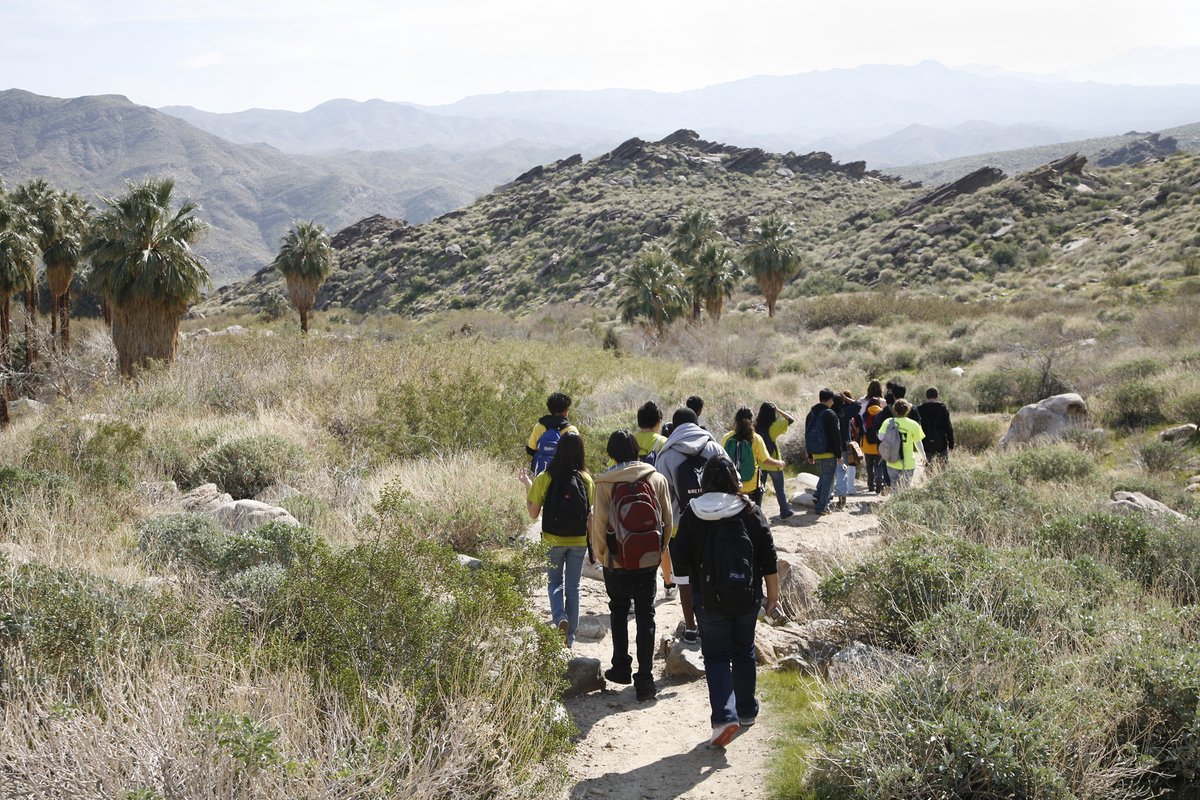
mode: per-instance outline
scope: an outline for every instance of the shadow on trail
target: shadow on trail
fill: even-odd
[[[595,725],[608,716],[634,710],[647,708],[662,702],[668,702],[677,695],[677,688],[662,677],[656,680],[658,689],[656,698],[646,701],[636,701],[636,692],[632,685],[609,684],[609,688],[601,692],[582,696],[564,701],[569,713],[579,733],[574,737],[577,743],[585,740]]]
[[[709,748],[707,741],[701,741],[691,751],[670,756],[623,773],[613,772],[577,783],[571,791],[570,800],[584,800],[601,797],[622,798],[635,796],[649,800],[673,800],[695,788],[715,772],[729,767],[724,748]]]

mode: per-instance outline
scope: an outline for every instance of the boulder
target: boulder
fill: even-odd
[[[705,670],[699,642],[688,642],[672,637],[663,639],[661,649],[664,654],[665,660],[664,675],[671,679],[687,681],[696,680],[705,677]]]
[[[807,675],[811,675],[816,674],[816,671],[810,663],[800,656],[796,655],[781,658],[774,666],[776,670],[783,671],[792,671]]]
[[[483,568],[483,563],[480,559],[464,554],[456,554],[456,558],[459,564],[471,570],[477,570]]]
[[[563,694],[564,698],[576,697],[590,692],[603,690],[606,685],[601,669],[600,659],[577,656],[569,660],[565,675],[568,685]]]
[[[596,642],[603,640],[607,634],[607,627],[601,619],[593,616],[585,616],[580,618],[576,632],[576,638],[587,641]]]
[[[1138,492],[1132,492],[1118,491],[1113,494],[1113,498],[1108,507],[1113,513],[1124,514],[1139,513],[1183,521],[1187,520],[1186,516],[1172,509],[1164,504]]]
[[[962,377],[965,373],[964,368],[960,367],[954,367],[950,369],[950,373],[956,377]]]
[[[905,217],[929,207],[948,203],[960,196],[973,193],[1003,180],[1006,175],[999,168],[984,166],[957,180],[943,185],[910,203],[898,213],[896,217]]]
[[[34,560],[32,552],[27,548],[14,542],[0,542],[0,559],[8,569],[13,569],[30,563]]]
[[[226,503],[210,511],[227,531],[245,531],[252,530],[271,522],[276,522],[299,527],[299,522],[285,509],[256,501],[243,499]]]
[[[856,641],[835,654],[829,663],[826,670],[828,679],[833,682],[840,682],[862,677],[888,678],[900,672],[914,671],[920,668],[922,662],[914,657],[881,648],[874,647]]]
[[[1184,443],[1196,435],[1199,427],[1194,423],[1186,423],[1163,430],[1158,434],[1161,441]]]
[[[795,495],[790,498],[790,504],[792,507],[803,506],[810,508],[815,507],[815,493],[812,491],[804,491]]]
[[[26,398],[22,398],[8,403],[8,409],[10,420],[14,421],[23,417],[38,418],[42,416],[46,409],[46,405],[38,401]]]
[[[232,502],[231,495],[224,493],[214,484],[209,483],[201,485],[183,495],[179,501],[179,505],[183,511],[194,513],[209,513],[214,511],[218,508]]]
[[[1194,475],[1187,480],[1187,486],[1200,485],[1200,475]]]
[[[787,618],[794,620],[808,620],[820,614],[821,604],[816,595],[817,588],[820,582],[820,576],[799,559],[780,559],[777,564],[781,605]]]
[[[1088,413],[1087,404],[1080,395],[1073,393],[1065,393],[1047,398],[1035,404],[1027,405],[1018,412],[1011,421],[1009,429],[997,445],[1002,448],[1022,444],[1026,444],[1036,441],[1053,441],[1059,439],[1070,429],[1085,423]]]

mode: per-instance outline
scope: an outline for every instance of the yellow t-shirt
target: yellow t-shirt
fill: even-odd
[[[547,428],[538,421],[533,428],[527,444],[528,450],[537,450],[539,438],[545,433]],[[573,424],[568,424],[560,430],[560,436],[569,433],[579,434],[578,430]]]
[[[906,417],[901,418],[891,417],[882,422],[879,432],[880,441],[891,425],[898,424],[901,433],[902,441],[901,461],[887,463],[888,467],[899,470],[912,470],[916,469],[915,452],[916,443],[924,439],[925,435],[920,424]]]
[[[768,453],[764,439],[758,433],[753,433],[752,446],[752,452],[757,469],[751,479],[742,483],[742,492],[749,493],[756,491],[759,483],[758,469],[762,468],[763,463],[771,457]],[[726,432],[722,442],[723,448],[734,436],[734,431]]]
[[[527,493],[527,503],[543,507],[552,477],[548,471],[543,471],[534,478],[532,484]],[[575,536],[558,536],[543,529],[542,540],[550,546],[587,547],[587,535]],[[595,495],[594,481],[587,472],[581,472],[585,485],[589,507],[593,504]]]
[[[769,429],[770,436],[775,445],[774,452],[770,453],[770,456],[778,460],[782,460],[780,453],[779,442],[779,438],[787,433],[790,424],[785,417],[779,416],[771,425]],[[770,472],[781,471],[781,467],[762,466],[761,470]]]

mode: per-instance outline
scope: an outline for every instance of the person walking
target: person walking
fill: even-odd
[[[700,396],[692,395],[687,398],[684,405],[694,412],[696,419],[695,423],[703,429],[707,430],[699,421],[704,409],[704,400]],[[664,437],[670,437],[674,427],[674,421],[663,426],[661,432]]]
[[[772,457],[768,452],[765,440],[756,431],[752,409],[742,407],[735,412],[734,429],[725,434],[722,443],[726,453],[738,468],[742,483],[742,490],[757,506],[761,507],[764,491],[761,479],[761,470],[765,467],[773,467],[781,469],[784,465],[783,461]]]
[[[587,471],[583,439],[576,433],[567,433],[558,440],[554,457],[545,470],[533,477],[523,468],[518,476],[527,489],[527,509],[531,519],[542,517],[542,542],[549,546],[549,564],[547,568],[547,589],[553,625],[558,626],[568,648],[573,646],[578,627],[580,578],[588,542],[588,522],[596,492],[593,480]]]
[[[639,447],[638,455],[640,460],[653,466],[656,462],[659,453],[667,440],[659,431],[662,425],[663,415],[658,406],[652,401],[648,401],[638,409],[637,416],[638,429],[634,435]],[[664,551],[661,568],[665,599],[669,601],[677,597],[678,589],[672,579],[672,567],[669,551]]]
[[[756,696],[756,658],[754,639],[759,609],[764,606],[768,619],[774,616],[779,603],[776,552],[767,520],[760,509],[741,492],[741,480],[735,466],[725,458],[715,457],[706,462],[701,479],[702,494],[690,502],[682,514],[676,544],[676,573],[688,576],[695,590],[695,606],[701,632],[701,647],[710,702],[711,745],[726,747],[742,727],[754,725],[760,706]]]
[[[527,441],[526,450],[531,459],[529,470],[535,476],[545,470],[553,457],[558,443],[562,436],[567,433],[580,433],[568,420],[569,410],[572,402],[569,396],[560,392],[555,392],[548,397],[546,402],[548,414],[541,417],[534,426]]]
[[[783,461],[778,442],[779,438],[786,434],[790,426],[796,421],[792,415],[782,411],[773,403],[765,402],[761,405],[755,424],[755,432],[763,439],[770,457],[780,462],[780,466],[764,465],[761,470],[770,477],[779,505],[781,521],[787,519],[794,514],[787,496]]]
[[[671,504],[672,530],[676,529],[683,510],[690,501],[701,494],[700,479],[705,463],[714,456],[726,457],[724,449],[707,430],[699,426],[697,413],[692,408],[680,408],[673,413],[673,429],[657,458],[655,466],[668,483]],[[695,642],[699,637],[692,601],[692,590],[687,579],[675,573],[673,579],[678,588],[685,629],[683,635],[685,641]],[[672,565],[674,565],[674,545],[672,544]]]
[[[829,506],[834,486],[837,469],[842,460],[839,419],[833,408],[835,393],[827,387],[819,391],[818,402],[810,409],[805,422],[805,446],[808,462],[818,464],[818,481],[814,501],[814,514],[825,515],[833,513]]]
[[[915,453],[919,451],[924,459],[925,455],[922,441],[925,437],[921,424],[909,418],[912,407],[908,400],[900,399],[893,404],[893,416],[885,420],[880,427],[880,454],[886,460],[889,456],[886,444],[889,429],[895,426],[899,431],[899,458],[887,461],[887,467],[893,491],[899,491],[911,485],[915,473],[916,463]]]
[[[836,471],[835,492],[837,499],[836,509],[841,510],[845,509],[848,495],[856,494],[855,482],[857,473],[857,457],[852,451],[851,443],[857,443],[862,408],[847,389],[835,397],[834,411],[838,414],[840,441],[843,454],[843,458]]]
[[[633,684],[638,701],[651,699],[657,694],[652,671],[655,642],[655,617],[654,604],[656,575],[672,533],[670,492],[666,479],[652,466],[638,459],[638,442],[633,434],[624,430],[612,432],[607,445],[607,452],[617,465],[597,477],[595,506],[588,532],[588,540],[592,558],[603,567],[605,587],[608,595],[613,654],[610,668],[604,672],[605,679],[615,683]],[[636,672],[629,651],[628,616],[632,604],[635,621]]]
[[[860,446],[864,454],[865,468],[869,492],[881,493],[885,484],[884,475],[887,466],[881,460],[879,455],[878,426],[873,425],[876,418],[887,405],[881,396],[870,396],[859,403],[865,406],[860,437]],[[876,386],[879,382],[873,382]]]
[[[954,448],[954,434],[950,413],[946,405],[941,401],[937,387],[929,387],[925,392],[926,400],[915,410],[919,413],[921,426],[926,436],[923,443],[928,460],[927,465],[931,467],[941,467],[948,464],[948,452]]]

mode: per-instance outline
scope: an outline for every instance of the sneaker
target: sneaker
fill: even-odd
[[[678,595],[678,589],[676,585],[672,583],[673,584],[664,584],[664,598],[668,601],[674,600]]]
[[[712,732],[709,743],[712,746],[724,748],[730,743],[739,731],[740,727],[739,722],[727,722],[713,725]]]
[[[743,718],[739,717],[739,723],[742,728],[747,728],[753,726],[756,722],[756,716]]]
[[[569,621],[566,619],[562,619],[556,624],[559,631],[563,636],[566,642],[569,638]]]
[[[683,633],[683,641],[693,643],[699,640],[699,633],[697,629],[685,629]]]
[[[615,668],[609,668],[603,673],[606,680],[613,683],[628,685],[634,682],[631,673],[618,672]]]
[[[836,510],[844,510],[847,502],[846,497],[842,496],[838,497],[836,505]]]
[[[819,516],[823,516],[832,515],[834,512],[832,508],[827,507],[818,513]]]
[[[790,509],[785,512],[781,512],[779,516],[780,520],[785,520],[795,515],[795,512]]]
[[[647,701],[655,698],[657,693],[656,685],[653,680],[643,682],[639,681],[635,683],[635,696],[638,701]]]

